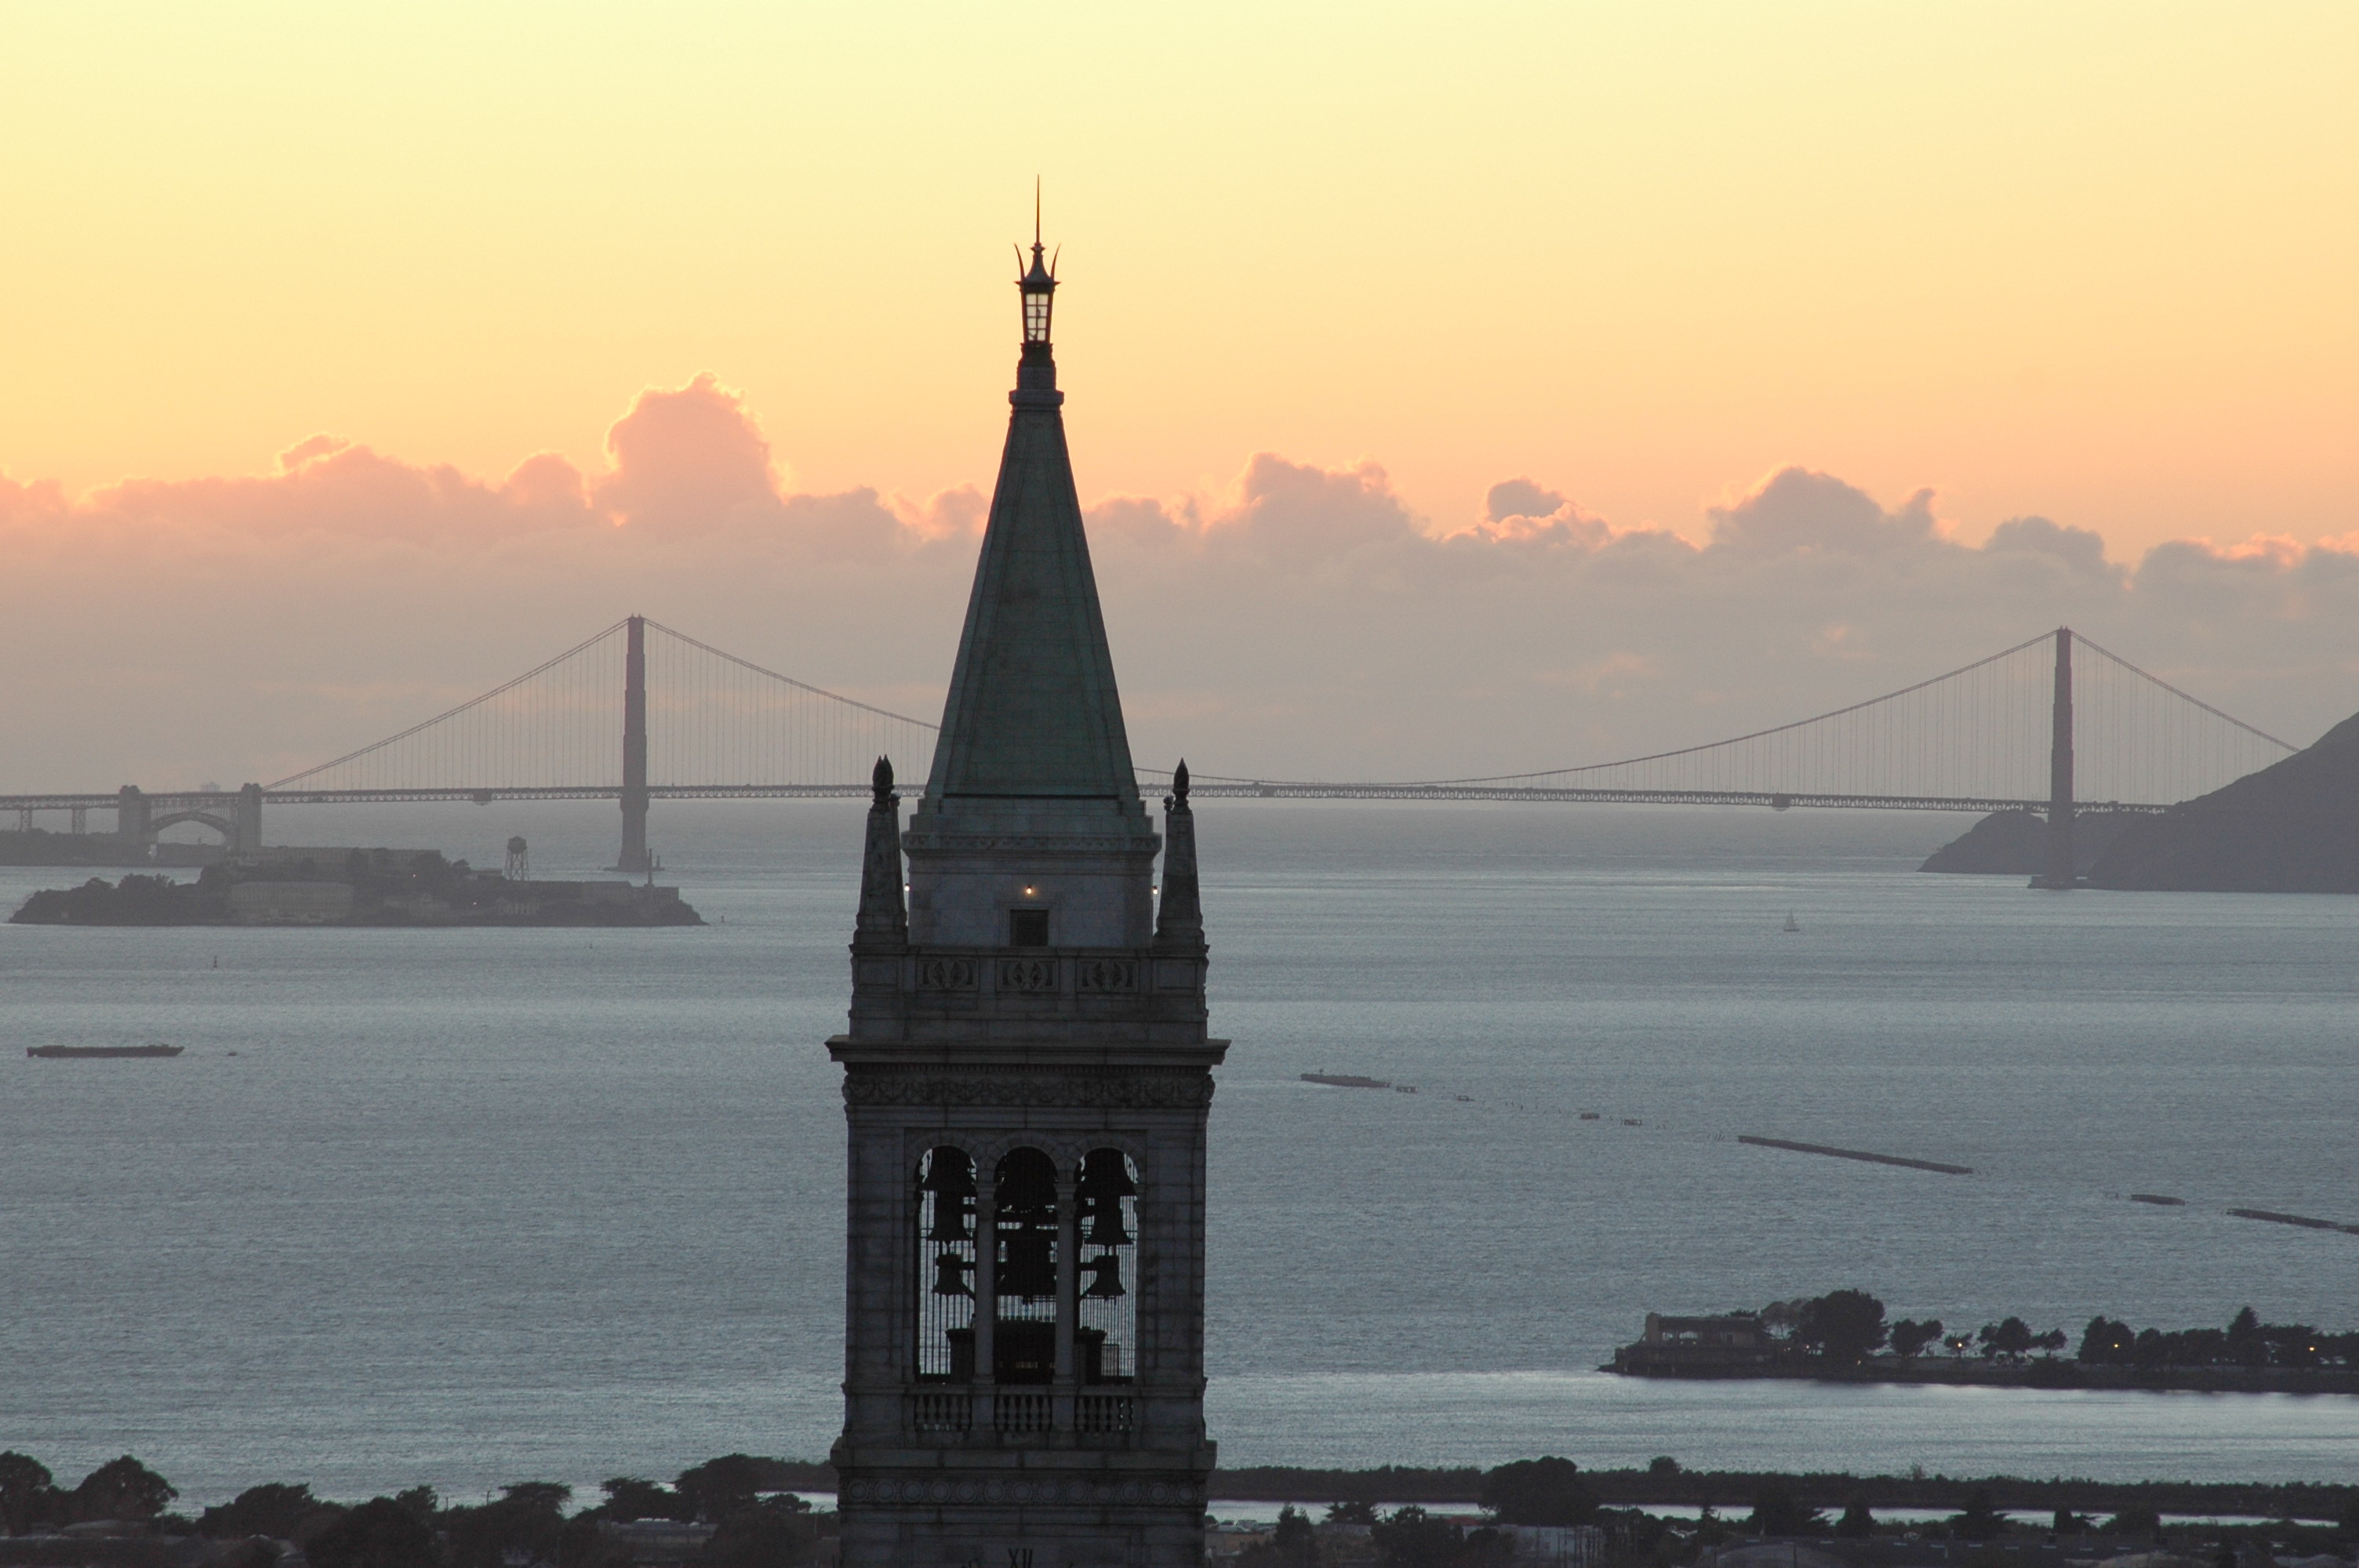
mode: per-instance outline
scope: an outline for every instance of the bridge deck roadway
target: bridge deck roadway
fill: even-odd
[[[1959,796],[1855,795],[1738,790],[1594,789],[1476,784],[1199,782],[1190,786],[1193,797],[1640,804],[1756,806],[1771,808],[1911,810],[1978,814],[2018,810],[2045,813],[2046,799]],[[276,806],[457,802],[488,805],[496,801],[618,799],[620,786],[506,786],[479,789],[460,788],[265,791],[264,802]],[[649,786],[648,796],[659,799],[805,798],[865,797],[872,787],[865,781],[835,784],[723,784]],[[0,795],[0,810],[114,809],[120,802],[117,794],[57,794]],[[190,809],[234,810],[240,797],[236,791],[180,791],[146,795],[150,810],[160,813]],[[2170,808],[2163,803],[2082,801],[2075,804],[2076,815],[2158,814]],[[1141,792],[1152,797],[1167,786],[1143,779]]]

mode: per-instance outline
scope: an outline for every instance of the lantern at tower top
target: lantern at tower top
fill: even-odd
[[[1032,245],[1029,267],[1016,280],[1022,298],[1023,341],[1026,344],[1050,344],[1050,325],[1056,280],[1056,254],[1044,255],[1045,248],[1040,237],[1038,205],[1036,192],[1036,237]],[[1018,260],[1022,265],[1022,254],[1019,246]]]

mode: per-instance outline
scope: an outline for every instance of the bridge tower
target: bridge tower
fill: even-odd
[[[118,791],[116,811],[116,833],[119,842],[119,851],[124,857],[143,860],[147,858],[155,838],[151,825],[151,803],[137,786],[125,784]]]
[[[622,838],[615,869],[628,874],[651,871],[647,842],[648,806],[647,685],[645,617],[634,614],[627,618],[621,800]]]
[[[2071,890],[2078,881],[2073,840],[2074,796],[2074,720],[2073,716],[2072,633],[2061,626],[2055,633],[2054,682],[2051,707],[2050,794],[2047,825],[2043,871],[2033,885],[2046,890]]]
[[[233,830],[228,847],[232,854],[247,855],[258,852],[263,846],[262,818],[265,789],[259,783],[247,783],[239,790],[233,822]]]
[[[843,1071],[849,1146],[845,1426],[835,1448],[845,1565],[1195,1568],[1213,1449],[1202,1428],[1206,1114],[1227,1042],[1207,1037],[1206,963],[1184,763],[1165,808],[1163,903],[1153,901],[1158,837],[1139,798],[1061,422],[1049,331],[1055,278],[1037,238],[1021,288],[1024,339],[1006,446],[926,794],[903,837],[889,762],[876,766],[855,935],[849,1031],[828,1043]]]

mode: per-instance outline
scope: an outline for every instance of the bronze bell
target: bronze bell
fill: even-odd
[[[953,1242],[973,1239],[973,1219],[976,1189],[971,1160],[961,1151],[940,1147],[931,1152],[925,1175],[919,1184],[919,1191],[934,1196],[934,1221],[925,1239],[934,1242]]]
[[[1055,1231],[1026,1228],[1003,1232],[1003,1254],[997,1273],[997,1293],[1001,1300],[1052,1300],[1056,1292]]]
[[[1115,1299],[1126,1293],[1120,1276],[1120,1258],[1110,1252],[1084,1261],[1082,1266],[1084,1272],[1092,1276],[1082,1294],[1084,1299]]]
[[[1085,1244],[1113,1248],[1126,1245],[1134,1239],[1125,1227],[1118,1200],[1109,1198],[1102,1199],[1092,1206],[1089,1227],[1084,1238]]]
[[[953,1252],[944,1251],[936,1256],[937,1278],[933,1286],[933,1293],[941,1296],[973,1296],[973,1292],[966,1278],[974,1266],[973,1261]]]
[[[1103,1149],[1092,1152],[1083,1162],[1077,1185],[1079,1214],[1088,1223],[1084,1240],[1091,1245],[1112,1247],[1126,1246],[1133,1239],[1124,1224],[1121,1199],[1136,1195],[1137,1185],[1128,1173],[1125,1159],[1117,1150]]]
[[[934,1222],[926,1238],[930,1242],[957,1242],[973,1239],[972,1200],[954,1194],[936,1193],[934,1206]]]

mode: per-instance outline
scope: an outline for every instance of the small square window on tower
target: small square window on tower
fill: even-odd
[[[1049,910],[1037,908],[1017,908],[1009,910],[1009,946],[1016,947],[1044,947],[1049,945]]]

